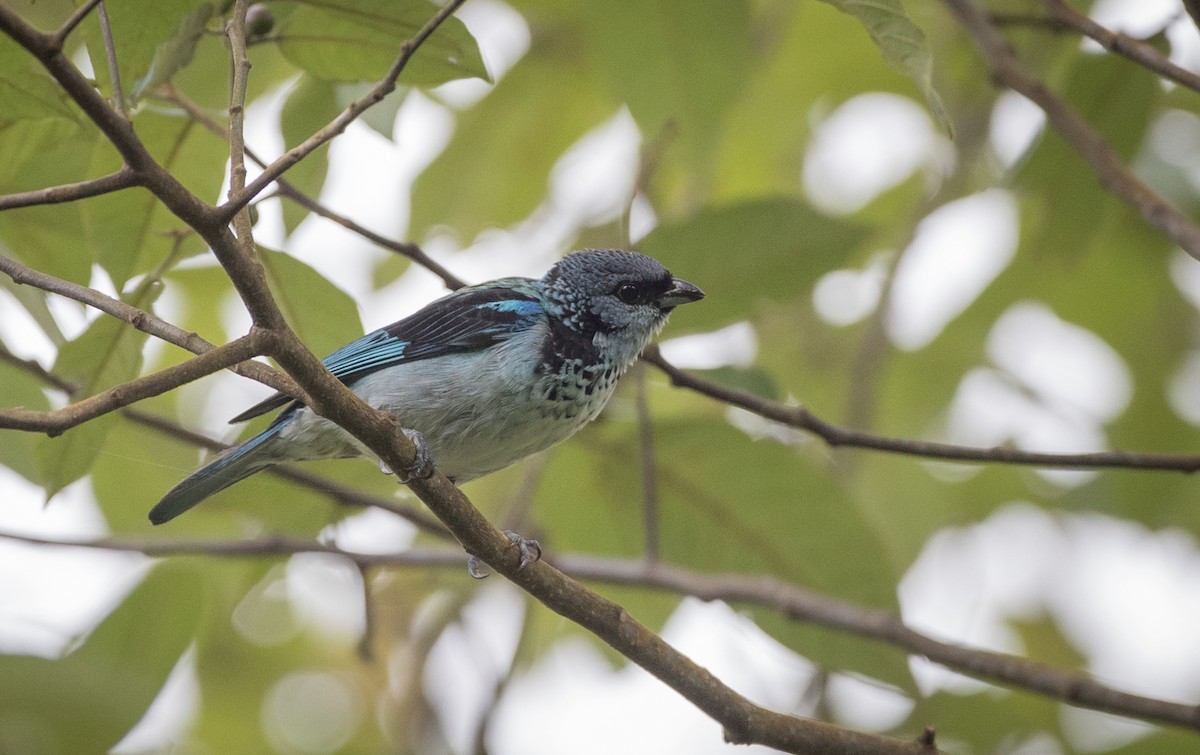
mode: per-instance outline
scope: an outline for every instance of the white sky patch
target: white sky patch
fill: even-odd
[[[1117,417],[1129,404],[1133,391],[1132,377],[1119,354],[1091,331],[1059,319],[1044,303],[1020,302],[1011,306],[994,325],[987,342],[987,353],[995,364],[1017,379],[1051,406],[1082,412],[1098,422],[1105,423]]]
[[[628,231],[631,243],[636,244],[658,226],[658,219],[653,207],[644,194],[639,192],[634,197],[630,207],[629,227]]]
[[[902,692],[875,680],[845,673],[835,673],[830,676],[826,689],[828,701],[837,721],[856,729],[871,731],[888,731],[905,722],[914,707],[914,702]]]
[[[948,441],[985,448],[1010,443],[1024,450],[1075,453],[1105,450],[1108,444],[1104,427],[1127,408],[1133,393],[1132,377],[1120,356],[1100,338],[1084,328],[1062,321],[1044,304],[1023,301],[1010,307],[996,322],[988,338],[987,352],[995,367],[974,368],[963,377],[948,409],[945,432]],[[1060,486],[1079,485],[1096,476],[1094,471],[1038,469],[1036,474]]]
[[[271,744],[280,752],[320,755],[337,751],[350,739],[366,717],[366,708],[361,694],[351,679],[323,671],[299,671],[283,677],[267,693],[262,705],[261,715],[263,727]]]
[[[901,583],[899,594],[903,617],[915,627],[951,641],[1020,652],[1020,643],[1006,622],[1052,616],[1065,636],[1087,656],[1089,672],[1120,689],[1161,698],[1193,702],[1200,697],[1200,648],[1192,639],[1200,618],[1200,597],[1193,588],[1200,577],[1200,554],[1193,536],[1175,530],[1151,531],[1138,524],[1095,514],[1054,514],[1027,503],[1014,501],[975,526],[945,530],[932,537]],[[923,693],[943,688],[959,689],[962,678],[926,664],[917,672]],[[1129,731],[1115,731],[1113,737],[1129,737]]]
[[[874,312],[879,302],[888,270],[886,255],[875,256],[863,270],[849,269],[836,270],[826,274],[817,281],[813,293],[813,304],[819,316],[831,325],[844,326],[857,322]]]
[[[616,115],[587,133],[566,151],[553,168],[549,178],[551,202],[557,212],[567,214],[575,224],[587,226],[597,225],[620,216],[630,200],[638,169],[641,134],[629,111],[623,107]]]
[[[1195,70],[1200,62],[1200,31],[1187,13],[1177,13],[1174,21],[1167,29],[1167,35],[1170,45],[1170,58],[1172,62],[1188,70]]]
[[[748,367],[754,363],[758,349],[757,333],[751,323],[742,321],[708,333],[683,336],[661,342],[660,349],[666,359],[677,366],[690,369],[712,369],[725,366]]]
[[[349,643],[355,642],[365,630],[365,613],[362,574],[343,558],[321,553],[303,553],[290,557],[286,569],[287,592],[295,616],[308,626],[327,638]]]
[[[448,626],[439,636],[429,654],[424,670],[424,684],[449,743],[456,753],[472,752],[472,738],[491,701],[495,683],[510,667],[518,643],[525,604],[522,594],[509,585],[498,582],[485,586],[462,611],[462,621]],[[524,745],[532,735],[517,736],[515,741]]]
[[[1193,306],[1200,310],[1200,262],[1186,254],[1181,250],[1177,250],[1171,257],[1169,265],[1170,275],[1172,280],[1178,289]]]
[[[1192,351],[1171,377],[1167,389],[1168,400],[1171,407],[1179,417],[1196,426],[1200,426],[1200,352]]]
[[[1098,0],[1091,9],[1090,17],[1098,23],[1112,31],[1126,34],[1139,39],[1143,39],[1160,31],[1183,13],[1178,0],[1138,0],[1134,2],[1127,0]],[[1103,50],[1097,44],[1088,40],[1086,49],[1098,52]]]
[[[806,156],[802,172],[803,185],[810,201],[817,207],[827,212],[840,214],[858,211],[883,192],[906,180],[915,170],[931,162],[939,150],[939,141],[926,110],[909,98],[887,93],[867,93],[847,100],[817,126]]]
[[[0,338],[16,356],[25,359],[34,359],[47,369],[51,366],[56,356],[57,349],[25,308],[15,298],[9,291],[0,287]]]
[[[1011,168],[1026,153],[1042,130],[1045,122],[1045,114],[1037,105],[1023,96],[1013,91],[1005,91],[998,96],[992,112],[989,139],[993,150],[1002,164],[1007,168]]]
[[[142,579],[151,561],[140,554],[38,546],[0,538],[0,652],[55,657],[67,649],[73,640],[87,634]],[[75,483],[58,494],[49,506],[43,506],[44,491],[0,465],[0,490],[4,490],[4,505],[0,507],[0,531],[59,540],[84,540],[108,535],[107,527],[85,480]]]
[[[498,0],[472,0],[461,7],[454,15],[467,26],[472,36],[476,39],[486,66],[494,81],[498,82],[528,51],[531,40],[530,31],[523,17],[509,5]],[[438,98],[457,108],[468,108],[491,92],[493,85],[476,78],[451,81],[434,89]]]
[[[160,691],[142,718],[110,752],[114,755],[137,755],[153,752],[169,752],[175,749],[179,740],[198,713],[200,701],[200,686],[195,667],[195,646],[188,649],[176,664]]]
[[[1109,752],[1154,732],[1155,728],[1152,724],[1128,718],[1071,706],[1065,704],[1060,706],[1059,713],[1060,724],[1076,752]]]
[[[570,639],[556,646],[511,683],[489,731],[488,749],[497,755],[604,754],[629,751],[633,740],[635,752],[708,754],[713,753],[774,753],[765,747],[725,744],[718,724],[661,682],[639,668],[628,665],[614,670],[593,645]],[[707,603],[685,598],[664,627],[663,638],[748,699],[773,710],[795,710],[813,676],[813,666],[763,633],[751,621],[720,602]]]
[[[1011,261],[1015,253],[1018,239],[1018,218],[1016,204],[1009,192],[997,188],[945,204],[922,220],[912,243],[899,263],[893,288],[888,329],[892,342],[902,350],[915,351],[931,343],[948,323],[964,311]]]

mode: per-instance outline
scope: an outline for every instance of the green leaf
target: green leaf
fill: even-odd
[[[710,0],[698,3],[693,0],[611,0],[603,3],[582,3],[583,35],[590,45],[590,58],[604,74],[617,99],[627,104],[647,141],[671,132],[670,148],[683,151],[684,159],[708,162],[714,142],[721,132],[726,113],[743,92],[754,46],[750,26],[750,3],[743,0]]]
[[[708,294],[704,301],[680,313],[674,322],[692,329],[714,328],[750,317],[756,298],[791,300],[808,296],[815,281],[825,272],[846,266],[856,258],[869,234],[867,228],[854,222],[823,216],[800,201],[786,198],[763,198],[722,207],[705,208],[691,218],[659,226],[638,244],[643,252],[662,261],[674,274],[700,286]]]
[[[188,230],[186,224],[167,210],[152,194],[140,189],[130,189],[92,198],[81,204],[89,244],[96,262],[102,266],[119,288],[133,276],[157,266],[175,252],[179,234]],[[228,151],[224,144],[189,118],[161,112],[147,111],[138,114],[135,123],[143,142],[163,167],[171,171],[184,186],[203,197],[216,197],[224,175]],[[95,149],[91,169],[93,175],[101,175],[118,169],[121,163],[108,144],[100,142]],[[197,252],[205,248],[194,234],[189,234],[184,242]]]
[[[35,63],[33,58],[21,47],[10,42],[0,45],[0,104],[0,124],[16,120],[33,120],[53,117],[75,119],[77,112],[63,90]]]
[[[260,254],[267,274],[268,282],[280,308],[288,322],[314,353],[322,357],[364,333],[354,300],[310,267],[286,254],[260,247]]]
[[[3,405],[8,408],[24,408],[32,410],[45,410],[50,407],[43,390],[47,385],[33,375],[6,362],[0,360],[0,385],[4,386]],[[0,430],[0,464],[16,472],[31,482],[40,483],[33,452],[39,437],[33,433],[10,430]]]
[[[191,62],[199,41],[206,28],[208,22],[214,13],[214,8],[210,3],[204,2],[182,17],[175,35],[157,46],[149,70],[135,84],[129,95],[131,102],[138,102],[144,94],[151,92],[159,85],[171,79],[174,74]]]
[[[953,136],[953,124],[939,94],[933,85],[933,60],[923,32],[911,20],[905,12],[901,0],[822,0],[859,20],[891,66],[899,72],[909,76],[918,86],[925,98],[931,113],[948,135]]]
[[[0,710],[4,711],[4,726],[0,728],[0,750],[7,752],[105,752],[115,745],[144,715],[193,637],[204,601],[204,583],[197,568],[168,563],[155,568],[90,635],[79,648],[59,661],[27,656],[0,655],[0,676],[6,680],[0,687]]]
[[[81,335],[60,349],[53,371],[61,377],[80,386],[80,396],[90,396],[132,379],[138,375],[142,361],[142,347],[147,336],[124,322],[108,315],[100,315]],[[48,499],[89,472],[103,449],[106,437],[119,417],[114,413],[110,413],[73,428],[56,437],[40,439],[36,451],[38,474],[44,480]],[[137,288],[127,299],[128,304],[147,310],[161,290],[161,283],[148,280]]]
[[[399,86],[382,100],[367,110],[360,116],[359,120],[389,141],[393,139],[395,122],[400,107],[404,102],[412,88],[405,86]],[[336,85],[335,92],[340,108],[343,109],[356,100],[367,94],[370,88],[370,83],[341,83]]]
[[[420,239],[436,226],[448,226],[461,239],[470,239],[487,227],[506,227],[529,215],[545,197],[549,173],[563,152],[593,127],[612,115],[618,104],[602,95],[576,59],[549,37],[533,39],[533,48],[497,85],[485,99],[460,115],[450,146],[419,176],[413,188],[409,237]]]
[[[833,483],[828,469],[773,441],[756,441],[711,416],[656,422],[654,434],[662,560],[709,573],[767,574],[799,586],[873,606],[894,608],[899,565],[890,561],[873,524],[865,519],[852,499]],[[556,549],[635,558],[642,550],[642,500],[640,475],[630,461],[639,458],[637,425],[620,407],[620,397],[605,417],[553,452],[532,508],[547,532],[553,532]],[[906,687],[910,685],[904,654],[776,617],[765,611],[755,613],[761,625],[782,642],[828,669],[855,669]],[[650,617],[665,618],[662,594],[621,590],[619,599],[638,619],[653,622]]]
[[[286,145],[298,144],[327,123],[342,110],[334,83],[303,74],[284,102],[280,123]],[[288,171],[286,180],[301,191],[315,198],[319,196],[327,174],[329,147],[325,145],[318,149]],[[308,210],[293,202],[285,200],[283,204],[283,216],[287,232],[291,234],[308,215]]]
[[[401,46],[428,22],[437,8],[424,0],[369,0],[365,2],[335,2],[304,5],[280,21],[278,46],[287,58],[314,77],[334,81],[375,81],[383,78],[398,56]],[[461,21],[451,17],[439,26],[408,62],[401,76],[401,81],[422,86],[433,86],[457,79],[474,77],[490,80],[476,43]]]
[[[195,45],[195,39],[189,39],[212,13],[211,4],[205,0],[164,0],[148,3],[137,0],[106,0],[105,4],[116,49],[122,90],[128,103],[135,104],[157,84],[167,79],[189,61]],[[112,81],[97,13],[91,13],[81,26],[87,41],[97,84],[106,97],[112,97]]]

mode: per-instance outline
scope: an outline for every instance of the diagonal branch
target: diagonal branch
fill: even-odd
[[[1187,215],[1161,197],[1135,175],[1093,126],[1074,109],[1056,95],[1041,81],[1023,69],[1010,48],[986,14],[970,0],[945,0],[980,50],[996,84],[1010,88],[1031,100],[1043,110],[1051,127],[1089,164],[1103,188],[1140,213],[1147,222],[1164,233],[1192,257],[1200,260],[1200,230]]]
[[[140,185],[138,174],[126,167],[117,171],[96,179],[7,195],[0,195],[0,211],[24,207],[64,203],[101,195]]]
[[[212,344],[195,333],[185,331],[144,310],[139,309],[96,290],[31,269],[4,255],[0,255],[0,271],[8,275],[15,283],[28,285],[78,301],[126,322],[136,329],[197,354],[202,354],[214,348]],[[228,367],[233,371],[293,396],[304,396],[303,392],[291,378],[272,369],[266,365],[251,360]]]
[[[106,7],[103,0],[98,3],[97,10],[112,87],[113,101],[113,108],[123,118],[128,119],[128,114],[120,74],[114,39]]]
[[[762,606],[779,612],[789,618],[876,641],[928,659],[951,670],[1081,707],[1200,731],[1200,707],[1122,692],[1085,675],[1061,670],[1022,657],[943,642],[910,628],[896,612],[870,608],[814,592],[768,576],[704,573],[662,563],[565,554],[551,559],[555,568],[572,578],[615,585],[654,589],[703,600]],[[62,541],[0,531],[0,538],[43,545],[137,552],[148,556],[207,555],[222,557],[283,557],[301,553],[324,553],[345,557],[361,568],[462,568],[461,554],[453,550],[422,548],[387,554],[360,553],[309,540],[279,537],[252,540],[181,540],[114,538],[85,541]]]
[[[203,377],[257,356],[266,340],[262,332],[256,332],[227,344],[210,349],[201,355],[179,364],[116,386],[57,410],[39,411],[20,408],[0,409],[0,429],[12,429],[58,435],[73,427],[144,399],[162,394]]]
[[[353,102],[329,123],[300,144],[286,152],[272,163],[251,183],[243,190],[232,195],[228,202],[217,209],[227,221],[231,219],[238,210],[246,205],[272,182],[306,156],[341,133],[365,111],[382,100],[394,90],[399,76],[417,50],[466,0],[449,0],[415,35],[401,45],[399,54],[383,79],[373,86],[368,93]]]
[[[1057,29],[1068,28],[1091,39],[1108,51],[1122,56],[1170,81],[1200,93],[1200,76],[1194,72],[1177,65],[1149,44],[1120,33],[1114,32],[1075,10],[1063,0],[1044,0],[1047,11],[1047,19]]]
[[[1024,451],[1007,447],[983,448],[960,446],[952,444],[882,436],[838,426],[821,419],[803,407],[786,405],[764,399],[751,393],[710,381],[678,368],[666,361],[656,347],[652,346],[641,357],[662,370],[675,386],[689,389],[729,405],[744,409],[764,418],[813,433],[831,447],[853,447],[941,460],[977,463],[996,463],[1055,468],[1082,469],[1114,468],[1140,470],[1171,471],[1190,473],[1200,470],[1200,456],[1177,454],[1153,454],[1119,451],[1071,454]]]
[[[67,36],[71,33],[102,0],[87,0],[68,18],[54,35],[52,39],[53,43],[60,49],[64,43]]]
[[[449,289],[458,289],[468,284],[425,253],[418,244],[390,239],[369,229],[353,220],[330,209],[282,177],[276,181],[278,194],[292,201],[311,212],[315,213],[384,248],[397,253],[424,267],[442,279]],[[163,98],[185,111],[198,123],[223,140],[229,140],[228,131],[212,118],[198,105],[168,83],[160,94]],[[244,150],[246,156],[261,168],[265,168],[268,164],[248,146]]]

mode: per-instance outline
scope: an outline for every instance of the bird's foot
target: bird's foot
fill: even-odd
[[[400,484],[407,484],[415,479],[428,479],[436,469],[436,463],[421,433],[418,431],[407,428],[400,428],[401,433],[413,443],[416,449],[416,456],[413,463],[406,472],[406,476],[399,480]],[[393,470],[387,469],[381,462],[381,469],[387,474],[391,474]]]
[[[512,545],[518,548],[520,555],[520,559],[517,569],[521,570],[540,559],[542,555],[542,550],[539,542],[534,539],[527,539],[509,529],[502,532],[510,539]],[[489,575],[481,570],[482,562],[477,556],[473,555],[469,557],[467,566],[469,575],[476,579],[483,579]]]

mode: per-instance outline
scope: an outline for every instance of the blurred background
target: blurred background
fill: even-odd
[[[567,251],[584,247],[639,248],[708,292],[704,302],[677,312],[662,338],[662,355],[677,366],[843,425],[897,437],[1067,453],[1107,450],[1195,453],[1200,421],[1200,264],[1111,195],[1026,98],[993,86],[981,57],[946,4],[912,2],[884,17],[855,18],[834,4],[792,0],[604,2],[470,0],[415,58],[396,92],[286,176],[326,208],[394,241],[411,241],[464,281],[542,273]],[[718,726],[675,693],[499,578],[476,582],[462,568],[360,568],[335,555],[233,558],[201,553],[170,558],[0,539],[0,750],[7,752],[143,752],[702,753],[731,751]],[[637,560],[646,553],[644,476],[652,472],[660,559],[707,573],[765,574],[847,601],[892,610],[929,635],[1088,673],[1123,691],[1200,704],[1200,505],[1191,475],[1114,469],[1077,471],[948,462],[826,446],[813,436],[677,388],[651,367],[629,376],[603,417],[558,449],[463,488],[491,520],[540,538],[548,552]],[[1196,750],[1196,737],[973,680],[892,647],[787,619],[766,607],[703,602],[650,589],[592,585],[757,704],[907,738],[935,724],[939,746],[952,753],[1164,753]],[[282,534],[369,553],[399,553],[434,542],[393,512],[342,506],[314,488],[261,474],[153,532],[145,512],[204,456],[197,445],[124,412],[52,438],[0,430],[0,532],[54,540],[254,540]],[[212,256],[144,193],[124,192],[78,203],[0,212],[0,252],[46,272],[117,295],[217,344],[244,335],[251,321]],[[987,7],[1022,64],[1099,130],[1144,182],[1188,214],[1200,208],[1200,96],[1046,19],[1056,3],[1030,0]],[[328,121],[386,70],[396,48],[436,7],[410,3],[263,2],[269,20],[252,39],[247,144],[269,161]],[[227,191],[227,145],[205,125],[226,125],[228,62],[219,7],[199,2],[107,2],[135,126],[156,156],[208,202]],[[256,203],[255,235],[285,314],[317,355],[412,312],[447,290],[438,275],[271,191]],[[185,360],[183,351],[117,326],[80,304],[0,281],[0,384],[6,406],[62,407],[66,395],[16,362],[30,359],[88,393]],[[0,192],[11,193],[105,174],[119,165],[113,152],[71,108],[0,105]],[[269,393],[264,386],[225,372],[139,404],[137,410],[226,443],[240,436],[226,420]],[[1200,65],[1200,35],[1179,1],[1100,0],[1071,6],[1188,69]],[[419,507],[419,502],[365,460],[306,465],[305,469],[344,486]],[[95,14],[73,36],[72,60],[112,93]],[[48,30],[71,14],[70,2],[3,3]],[[40,74],[8,39],[0,43],[0,82]],[[916,51],[907,57],[870,35],[884,27]],[[164,66],[163,45],[183,38],[195,49]]]

